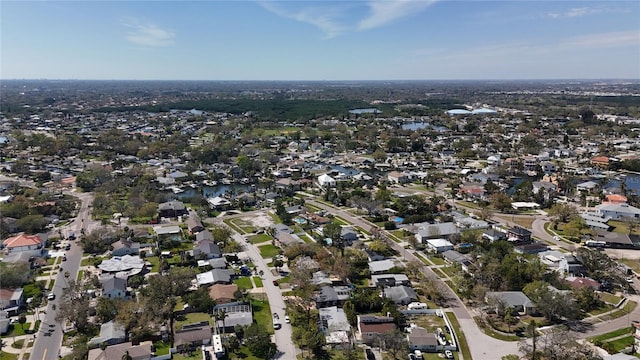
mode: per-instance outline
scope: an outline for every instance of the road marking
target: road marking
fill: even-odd
[[[48,348],[45,348],[42,359],[43,360],[47,357],[46,356]]]

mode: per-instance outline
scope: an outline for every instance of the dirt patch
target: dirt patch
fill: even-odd
[[[242,220],[252,224],[254,227],[259,228],[265,228],[274,225],[274,221],[273,220],[268,214],[263,213],[259,213],[257,214],[253,214],[252,216],[248,217],[243,217]]]

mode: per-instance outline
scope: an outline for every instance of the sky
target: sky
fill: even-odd
[[[185,80],[439,80],[518,79],[640,79],[640,1],[566,1],[404,0],[308,0],[160,1],[2,1],[0,5],[0,79]]]

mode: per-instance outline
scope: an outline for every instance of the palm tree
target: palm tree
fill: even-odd
[[[227,314],[225,310],[217,310],[214,314],[214,318],[216,321],[216,329],[217,327],[217,322],[218,320],[222,320],[222,328],[223,334],[225,333],[226,323],[225,325],[225,320],[227,316]]]
[[[133,360],[133,359],[129,353],[128,349],[123,355],[122,354],[121,360]]]

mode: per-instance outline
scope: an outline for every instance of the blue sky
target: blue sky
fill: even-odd
[[[4,1],[0,1],[0,79],[173,79],[198,80],[385,80],[496,79],[640,78],[640,1],[466,1],[372,0],[278,1],[274,0],[196,1]]]

